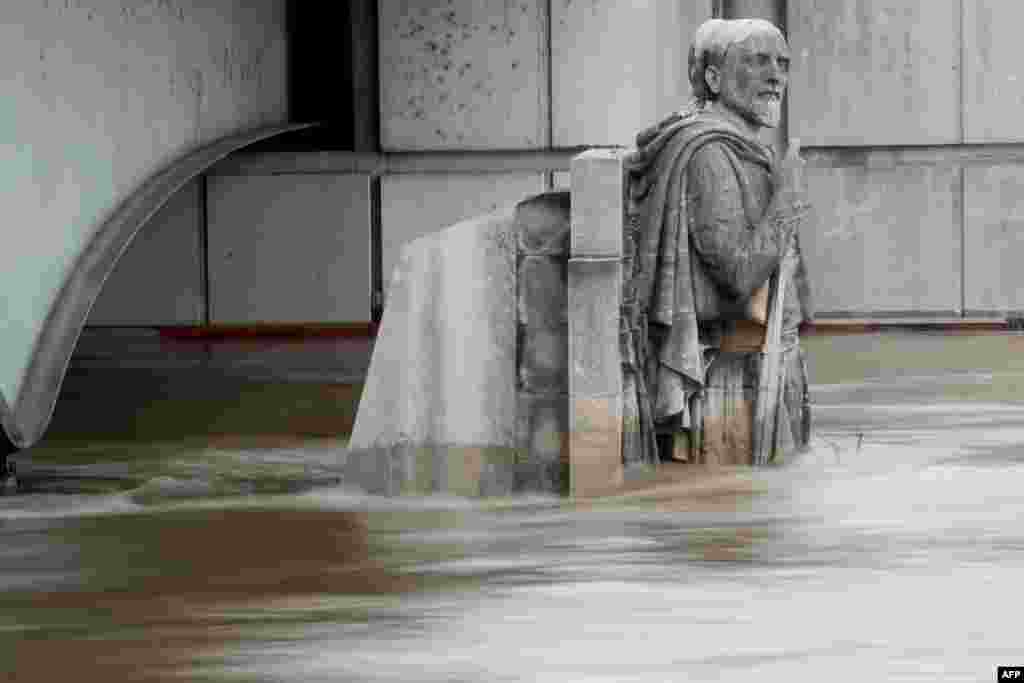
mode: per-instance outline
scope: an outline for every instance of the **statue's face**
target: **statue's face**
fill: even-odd
[[[717,94],[722,104],[731,109],[755,127],[778,127],[781,117],[781,103],[788,82],[790,58],[788,47],[782,37],[772,32],[759,32],[728,48],[723,63],[720,67],[710,66],[706,75],[709,88]]]

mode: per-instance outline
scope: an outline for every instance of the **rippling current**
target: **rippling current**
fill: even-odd
[[[665,465],[655,478],[598,499],[521,498],[476,500],[445,497],[373,498],[331,483],[344,442],[320,439],[263,447],[135,445],[104,458],[62,462],[65,485],[0,496],[0,668],[14,680],[409,681],[653,681],[713,680],[991,681],[997,665],[1024,664],[1020,586],[1024,572],[1024,390],[1024,370],[1013,357],[1021,337],[950,338],[912,335],[884,341],[869,337],[807,340],[814,362],[815,448],[803,458],[778,469],[707,470]],[[117,480],[126,468],[144,474],[142,483],[85,490],[84,481]]]

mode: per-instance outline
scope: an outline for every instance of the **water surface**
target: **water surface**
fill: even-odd
[[[859,335],[809,339],[815,410],[815,449],[784,468],[703,470],[665,465],[654,479],[600,498],[575,500],[540,497],[483,500],[441,496],[383,499],[336,485],[344,437],[254,435],[215,438],[59,441],[19,456],[18,464],[40,475],[26,491],[0,497],[0,664],[15,680],[512,681],[816,680],[993,681],[995,666],[1024,662],[1017,591],[1024,566],[1024,366],[1017,358],[1020,336]]]

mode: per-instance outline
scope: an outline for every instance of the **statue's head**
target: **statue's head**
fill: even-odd
[[[781,116],[781,103],[788,81],[790,56],[787,44],[780,30],[773,23],[758,19],[744,19],[730,20],[713,19],[703,23],[698,29],[689,56],[689,74],[694,96],[699,102],[714,102],[738,115],[754,129],[778,126]]]

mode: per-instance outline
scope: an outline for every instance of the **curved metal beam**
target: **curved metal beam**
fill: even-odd
[[[87,244],[64,283],[36,340],[26,375],[18,395],[9,402],[0,394],[0,422],[3,428],[0,450],[9,445],[17,449],[29,447],[40,439],[49,423],[70,358],[92,307],[104,283],[128,245],[140,229],[179,189],[229,154],[267,138],[309,127],[315,124],[295,124],[259,129],[223,138],[193,151],[150,178],[116,208]]]

